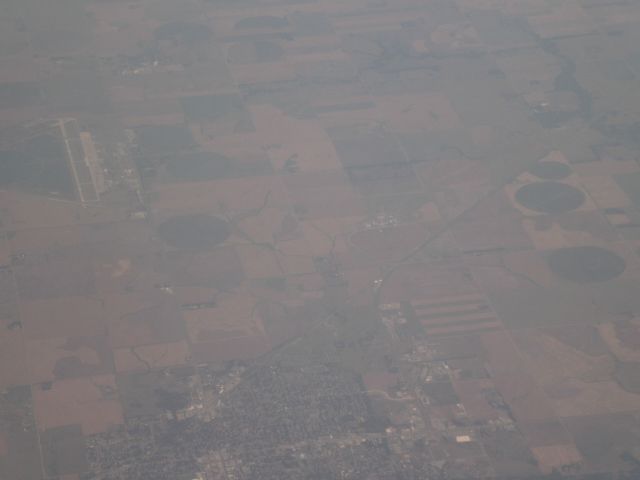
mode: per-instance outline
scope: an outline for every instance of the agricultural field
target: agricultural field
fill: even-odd
[[[640,2],[609,0],[4,0],[0,6],[0,480],[487,480],[631,480],[640,474]]]

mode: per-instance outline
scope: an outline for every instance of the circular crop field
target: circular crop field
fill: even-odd
[[[158,236],[166,243],[177,248],[192,250],[204,250],[215,246],[224,242],[229,236],[231,232],[229,223],[224,219],[203,214],[195,214],[193,215],[184,215],[172,217],[160,224],[157,230]]]
[[[562,183],[550,181],[532,183],[525,185],[518,190],[515,195],[516,201],[528,209],[543,213],[561,213],[573,210],[581,206],[585,200],[585,196],[582,191],[570,185]]]
[[[544,161],[536,164],[529,169],[529,172],[542,179],[549,180],[559,180],[565,178],[570,175],[571,171],[570,167],[563,163],[555,161]]]
[[[564,279],[577,283],[590,283],[603,282],[617,277],[623,273],[626,267],[625,260],[617,254],[604,248],[592,246],[580,246],[578,247],[567,247],[558,249],[551,253],[548,258],[548,263],[551,270],[558,276]]]

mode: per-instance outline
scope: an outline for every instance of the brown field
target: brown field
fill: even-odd
[[[383,303],[390,303],[417,300],[424,298],[437,298],[441,296],[451,296],[468,294],[476,291],[474,285],[470,282],[465,268],[452,262],[435,262],[428,264],[415,263],[403,265],[396,269],[383,285],[381,295]]]
[[[616,240],[616,235],[611,229],[607,218],[599,212],[586,212],[576,211],[558,215],[551,221],[541,221],[536,218],[528,218],[523,220],[523,226],[534,244],[538,250],[548,250],[579,245],[605,245]]]
[[[595,27],[590,17],[586,15],[582,7],[577,4],[564,4],[553,8],[553,11],[547,14],[533,15],[528,18],[535,32],[543,38],[549,38],[594,33]]]
[[[593,162],[577,164],[572,167],[579,176],[580,180],[584,183],[590,181],[594,182],[593,187],[597,188],[598,186],[595,180],[604,177],[609,177],[632,174],[640,171],[640,167],[636,161],[632,159],[635,154],[631,151],[623,155],[624,158],[612,158],[606,155],[598,162]],[[607,208],[609,205],[601,205],[596,201],[600,208]],[[603,185],[608,187],[608,182]],[[594,195],[594,193],[590,191],[590,194]]]
[[[104,334],[106,328],[104,307],[101,299],[94,297],[70,296],[23,302],[21,308],[21,315],[25,337],[29,339],[75,336],[82,336],[89,337]]]
[[[349,226],[358,222],[359,218],[347,218],[341,219],[331,218],[302,222],[303,234],[308,246],[310,253],[316,256],[321,256],[329,254],[330,252],[339,253],[344,253],[347,249],[346,237],[344,233],[349,227]]]
[[[4,236],[0,236],[0,265],[6,265],[10,262],[11,250],[8,240]]]
[[[279,263],[283,271],[287,275],[300,275],[311,274],[315,272],[315,266],[313,261],[313,257],[309,252],[306,241],[302,239],[279,242],[278,246],[280,251],[276,254]]]
[[[77,246],[87,241],[90,227],[83,225],[72,225],[68,226],[43,228],[31,228],[19,230],[12,233],[8,239],[8,243],[14,253],[41,252],[53,250],[61,248]]]
[[[532,452],[538,462],[539,467],[542,472],[547,474],[564,466],[569,466],[578,464],[583,460],[575,445],[570,444],[566,445],[543,446],[532,448]]]
[[[436,190],[436,202],[442,216],[446,219],[452,219],[473,205],[489,193],[492,189],[489,169],[484,165],[461,158],[456,154],[448,153],[441,158],[439,156],[428,162],[414,166],[424,185],[430,186]],[[439,185],[446,185],[446,188],[438,188]]]
[[[266,332],[269,347],[273,348],[295,337],[302,335],[306,330],[307,326],[304,321],[301,321],[307,313],[305,306],[304,300],[300,299],[292,300],[288,300],[283,303],[277,299],[273,301],[262,301],[257,305],[257,309],[263,322],[264,328]],[[257,338],[254,341],[262,353],[267,343],[263,339]],[[307,294],[309,300],[314,301],[321,297],[317,293]]]
[[[252,178],[232,179],[190,183],[176,183],[159,187],[151,194],[153,209],[161,214],[163,218],[168,218],[174,215],[200,213],[204,212],[215,215],[225,215],[228,211],[250,213],[259,210],[266,202],[268,206],[279,208],[288,205],[285,190],[279,177],[258,177]]]
[[[22,108],[10,108],[0,109],[0,128],[12,127],[17,122],[27,122],[35,118],[41,117],[45,113],[43,108],[35,106],[29,106]]]
[[[222,294],[218,296],[214,307],[183,311],[183,315],[189,337],[192,343],[208,342],[251,335],[264,335],[264,328],[257,307],[257,300],[251,295],[247,293],[237,293],[233,294]]]
[[[597,205],[601,208],[621,208],[630,206],[631,202],[627,195],[611,176],[599,175],[583,175],[580,180],[585,189]]]
[[[191,346],[191,351],[196,361],[218,361],[234,359],[250,358],[268,352],[269,344],[256,299],[248,293],[222,294],[217,296],[215,307],[182,311]]]
[[[466,215],[452,229],[453,235],[459,248],[463,251],[488,250],[497,248],[508,249],[527,249],[531,247],[531,242],[523,227],[518,222],[520,215],[508,202],[504,195],[495,195],[479,203],[474,209],[473,214]]]
[[[288,191],[301,193],[310,189],[325,188],[334,188],[348,186],[348,174],[341,168],[325,169],[319,172],[307,172],[303,171],[293,172],[283,177],[282,180]],[[342,217],[336,217],[335,220],[340,221]]]
[[[539,278],[540,273],[536,272],[534,277],[532,269],[536,265],[532,256],[532,252],[516,252],[512,253],[487,253],[483,255],[467,257],[467,264],[476,282],[482,286],[482,290],[489,294],[497,292],[508,292],[523,287],[530,286],[533,281],[544,283],[549,276],[547,271],[542,271],[543,279]]]
[[[15,230],[26,228],[37,228],[70,226],[76,224],[88,224],[123,220],[127,218],[126,208],[109,208],[101,206],[82,206],[73,202],[57,200],[51,200],[38,196],[4,190],[0,192],[0,203],[6,206],[2,216],[3,228]]]
[[[116,372],[120,373],[127,372],[139,372],[157,368],[161,368],[180,365],[185,365],[190,359],[191,355],[187,342],[183,340],[178,342],[149,345],[133,346],[126,348],[115,349],[113,353]]]
[[[348,286],[348,290],[347,295],[353,305],[364,306],[372,305],[373,297],[372,285],[381,277],[381,271],[377,268],[367,268],[365,269],[354,269],[345,271],[344,278],[347,282]]]
[[[147,251],[137,253],[126,250],[120,254],[96,256],[93,267],[96,292],[107,295],[115,295],[130,291],[146,291],[150,284],[160,284],[166,281],[166,277],[155,270],[153,262],[157,257],[156,252],[145,250]]]
[[[639,440],[637,427],[638,423],[637,414],[613,414],[609,415],[584,416],[568,418],[563,421],[576,439],[576,444],[580,453],[583,458],[588,471],[608,471],[625,468],[621,460],[621,455],[632,450]]]
[[[240,216],[233,224],[240,233],[235,233],[238,237],[239,241],[271,244],[277,241],[281,238],[293,235],[297,226],[296,221],[286,209],[278,209],[267,206],[254,214],[248,214],[245,216]]]
[[[182,287],[196,287],[213,288],[223,290],[239,286],[245,279],[242,263],[234,246],[222,246],[207,252],[172,251],[165,254],[157,267],[160,272],[170,278],[175,286]]]
[[[292,205],[294,210],[303,221],[312,221],[323,220],[328,218],[353,217],[365,215],[366,212],[363,199],[358,195],[351,186],[347,184],[333,186],[321,187],[310,189],[304,189],[290,188],[289,191]]]
[[[27,358],[23,341],[22,333],[20,329],[8,330],[3,328],[0,334],[0,388],[5,388],[16,385],[23,385],[29,383],[29,375],[26,360]]]
[[[571,434],[559,419],[551,419],[547,420],[528,422],[519,422],[518,424],[523,434],[531,447],[552,446],[560,444],[568,444],[573,442]]]
[[[363,376],[363,380],[365,387],[369,390],[375,390],[384,392],[388,392],[392,388],[396,386],[398,379],[398,375],[386,372],[373,372],[367,374]]]
[[[605,381],[611,377],[615,366],[612,360],[606,351],[596,355],[590,355],[562,342],[555,338],[542,332],[534,330],[528,331],[524,330],[513,332],[517,344],[535,378],[543,387],[552,389],[563,384],[574,378],[590,382]]]
[[[637,411],[640,400],[640,394],[627,392],[615,381],[588,382],[578,379],[570,379],[565,384],[547,388],[546,390],[558,415],[566,417],[589,415],[598,415],[633,412]]]
[[[56,252],[56,255],[38,254],[32,256],[33,262],[17,266],[14,271],[18,290],[22,298],[27,301],[32,301],[35,305],[39,302],[48,302],[55,303],[57,299],[65,297],[84,298],[96,294],[95,276],[92,263],[91,254],[87,248],[79,247]]]
[[[527,55],[505,55],[498,58],[497,63],[507,76],[514,89],[520,93],[526,93],[530,92],[531,83],[529,82],[533,79],[544,89],[548,91],[552,90],[555,77],[561,70],[560,62],[554,57],[546,53],[540,49],[532,49]]]
[[[382,228],[373,228],[354,233],[348,240],[352,247],[347,256],[353,257],[359,266],[374,265],[381,263],[391,263],[400,261],[408,254],[419,248],[429,236],[431,232],[429,225],[421,223]]]
[[[249,244],[247,245],[237,245],[235,249],[242,265],[243,271],[247,279],[269,278],[278,277],[283,274],[283,270],[278,260],[277,253],[266,246]]]
[[[108,328],[109,343],[112,348],[131,347],[176,341],[185,338],[185,332],[180,317],[179,307],[173,299],[158,292],[152,292],[148,294],[129,294],[105,296],[103,301]]]
[[[497,374],[494,378],[495,383],[505,401],[510,407],[513,414],[517,421],[525,423],[540,422],[555,418],[555,412],[552,404],[547,398],[544,391],[536,384],[534,378],[521,372],[517,373],[509,373]]]
[[[325,171],[340,168],[341,164],[333,144],[330,138],[316,121],[295,119],[288,116],[283,112],[270,106],[263,105],[250,108],[258,131],[259,141],[266,145],[272,145],[268,150],[268,154],[274,168],[279,171],[284,167],[287,160],[293,157],[301,172],[310,172]]]
[[[494,383],[489,379],[467,379],[463,380],[456,380],[452,383],[457,394],[469,415],[475,421],[483,421],[494,420],[501,417],[501,412],[489,404],[486,391],[495,389]]]
[[[0,433],[0,456],[6,456],[8,453],[8,444],[6,436],[6,434],[2,433]]]
[[[529,423],[537,423],[551,420],[555,418],[556,414],[551,403],[534,377],[529,374],[527,367],[508,332],[503,330],[494,332],[482,333],[482,340],[485,350],[484,357],[496,386],[518,422]]]
[[[130,109],[131,114],[123,119],[123,126],[129,128],[133,128],[141,126],[156,125],[171,125],[180,124],[185,121],[184,114],[173,111],[178,107],[178,102],[174,101],[164,102],[160,101],[160,105],[153,104],[151,112],[148,108],[149,102],[144,101],[136,102],[123,102],[124,110]],[[166,113],[161,112],[166,108]],[[144,116],[146,112],[148,115]]]
[[[390,131],[402,133],[420,133],[426,131],[438,131],[454,129],[461,127],[461,120],[447,97],[441,94],[426,94],[428,95],[381,96],[376,100],[377,108],[377,115],[388,120]]]
[[[238,64],[230,66],[230,71],[240,84],[246,85],[257,84],[264,82],[285,82],[290,81],[296,78],[296,73],[299,69],[299,65],[291,61],[283,61],[281,62],[271,62],[265,65],[255,64]]]
[[[554,338],[566,345],[578,351],[590,356],[594,357],[608,353],[607,345],[601,337],[599,326],[586,325],[584,326],[562,327],[544,329],[540,332]]]
[[[34,407],[38,428],[42,430],[72,424],[80,424],[84,435],[90,435],[103,432],[115,425],[122,424],[123,420],[123,414],[121,404],[117,397],[117,389],[113,375],[101,375],[86,378],[55,381],[49,386],[43,384],[35,386],[33,390],[34,400]]]
[[[597,326],[599,333],[611,353],[620,361],[629,362],[640,362],[640,319],[634,319],[612,323],[604,323]]]
[[[108,345],[106,336],[84,337],[71,336],[65,338],[55,337],[36,339],[26,341],[26,351],[29,367],[30,383],[39,383],[68,378],[97,375],[109,373],[113,373],[113,361],[111,351]]]
[[[524,438],[519,432],[502,431],[498,431],[494,433],[489,433],[482,439],[482,443],[485,450],[490,459],[497,475],[501,475],[507,478],[514,478],[532,476],[539,473],[534,457]]]
[[[271,348],[271,344],[267,338],[263,335],[247,335],[244,336],[219,340],[215,340],[196,343],[191,346],[191,351],[195,361],[212,363],[229,361],[230,360],[246,360],[256,358],[268,352]]]

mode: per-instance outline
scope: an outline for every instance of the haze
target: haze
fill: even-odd
[[[637,0],[4,0],[0,2],[0,480],[631,480],[640,478],[640,6]]]

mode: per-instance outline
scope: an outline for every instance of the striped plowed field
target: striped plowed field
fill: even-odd
[[[411,302],[416,317],[424,327],[427,334],[432,336],[462,334],[499,329],[502,325],[487,301],[484,295],[477,293],[472,293],[446,297],[442,297],[416,300]]]

